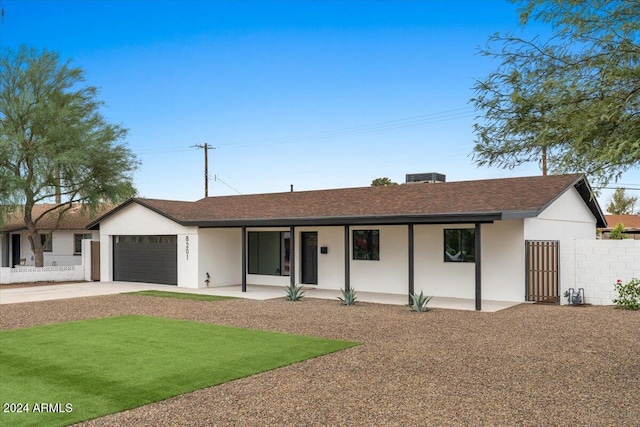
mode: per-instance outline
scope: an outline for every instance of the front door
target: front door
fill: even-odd
[[[301,232],[301,268],[302,284],[317,284],[317,276],[318,272],[317,261],[318,257],[317,252],[317,232]]]
[[[20,235],[18,234],[13,234],[12,237],[12,243],[11,241],[12,247],[12,261],[11,266],[15,266],[20,264],[21,248],[20,239]]]

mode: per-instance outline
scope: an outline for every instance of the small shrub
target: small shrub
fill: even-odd
[[[338,297],[338,298],[342,303],[344,305],[355,305],[357,301],[357,296],[355,290],[356,289],[351,288],[348,290],[341,289],[342,295],[342,297]]]
[[[627,238],[628,237],[625,232],[625,227],[622,223],[618,223],[610,232],[609,237],[612,240],[622,240]]]
[[[303,285],[297,286],[293,284],[289,284],[286,288],[286,299],[292,301],[299,301],[301,300],[304,293],[304,289],[303,291],[302,286]]]
[[[623,284],[622,280],[618,279],[615,285],[615,290],[619,297],[612,300],[616,304],[616,308],[620,308],[630,310],[636,310],[640,309],[640,279],[636,278],[632,278],[628,283]]]
[[[432,298],[432,296],[424,296],[422,290],[419,295],[415,293],[411,295],[412,300],[412,304],[409,304],[410,309],[415,312],[424,312],[429,311],[428,304]]]

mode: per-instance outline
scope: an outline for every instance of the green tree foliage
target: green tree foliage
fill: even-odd
[[[525,25],[532,20],[550,24],[554,35],[548,40],[537,37],[529,41],[510,34],[492,36],[482,54],[500,62],[497,69],[475,85],[476,96],[471,100],[480,114],[478,122],[474,125],[477,136],[473,157],[477,165],[513,168],[526,162],[547,160],[550,173],[582,172],[601,185],[618,179],[625,170],[640,165],[640,0],[519,0],[521,24]]]
[[[118,202],[135,195],[135,190],[132,184],[132,175],[138,164],[134,154],[120,141],[126,136],[126,128],[106,122],[99,109],[104,104],[97,99],[97,88],[84,84],[84,71],[71,66],[69,61],[61,62],[58,54],[46,50],[41,52],[23,46],[17,51],[5,50],[0,58],[0,205],[17,209],[22,213],[37,266],[42,266],[43,252],[37,228],[38,222],[47,215],[55,215],[59,218],[75,203],[81,203],[88,208],[94,208],[104,202]],[[31,213],[35,204],[55,201],[55,206],[35,219]]]
[[[387,177],[380,177],[382,178],[377,178],[373,180],[372,179],[371,186],[384,186],[397,185],[399,184],[391,180],[391,179]]]
[[[622,240],[627,238],[628,237],[626,233],[625,232],[625,227],[622,223],[618,223],[617,225],[612,228],[609,235],[609,239],[612,240]]]
[[[607,207],[607,211],[611,214],[618,215],[635,214],[635,207],[638,200],[638,196],[627,196],[624,188],[620,187],[616,189],[616,190],[609,200],[609,203]]]

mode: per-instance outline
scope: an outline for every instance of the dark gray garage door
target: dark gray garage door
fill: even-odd
[[[177,236],[159,236],[114,236],[114,253],[113,272],[115,281],[128,281],[177,285]]]

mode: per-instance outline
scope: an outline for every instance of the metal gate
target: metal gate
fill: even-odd
[[[526,301],[530,301],[552,303],[560,303],[559,286],[559,241],[526,241]]]

